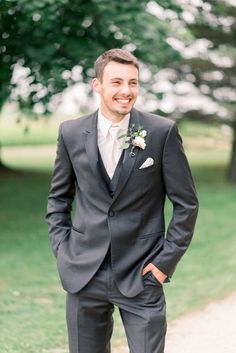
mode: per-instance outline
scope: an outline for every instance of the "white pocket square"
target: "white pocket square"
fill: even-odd
[[[149,157],[150,158],[147,158],[143,164],[138,168],[141,169],[149,167],[154,164],[154,162],[153,158]]]

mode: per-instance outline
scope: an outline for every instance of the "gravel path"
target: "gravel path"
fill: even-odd
[[[236,291],[223,300],[209,304],[202,311],[190,314],[187,315],[173,322],[169,326],[166,347],[166,353],[236,353]]]
[[[185,316],[169,323],[167,336],[165,353],[236,353],[236,291],[223,300],[212,303],[206,306],[203,310],[185,315]],[[124,347],[118,350],[114,350],[113,353],[128,353],[128,349]]]

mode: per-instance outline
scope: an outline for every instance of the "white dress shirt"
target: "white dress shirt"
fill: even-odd
[[[98,116],[97,128],[98,134],[98,147],[105,167],[107,171],[110,178],[112,178],[116,165],[119,159],[122,152],[122,148],[121,147],[122,141],[118,140],[119,144],[117,145],[115,153],[111,149],[111,136],[109,132],[110,128],[117,125],[117,130],[119,130],[119,134],[126,134],[129,126],[130,114],[128,114],[118,123],[114,123],[102,115],[101,111],[99,109]],[[115,154],[115,161],[114,160],[115,165],[113,167],[110,171],[111,156],[112,158],[111,153]]]

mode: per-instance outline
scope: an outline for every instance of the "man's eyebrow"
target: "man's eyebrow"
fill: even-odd
[[[116,77],[114,78],[109,79],[112,81],[113,80],[123,80],[123,78]],[[128,81],[138,81],[138,79],[134,78],[132,78]]]
[[[117,77],[113,77],[115,78],[111,78],[111,80],[122,80],[124,79]]]

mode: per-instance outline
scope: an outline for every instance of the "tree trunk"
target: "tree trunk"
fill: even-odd
[[[236,120],[235,123],[233,125],[233,141],[231,153],[231,157],[229,167],[227,173],[227,177],[230,182],[235,183],[236,183]]]
[[[0,175],[5,174],[12,174],[13,172],[13,170],[12,170],[5,165],[2,160],[1,155],[1,142],[0,145]]]
[[[4,164],[1,159],[0,157],[0,175],[7,174],[12,174],[13,172],[13,170],[12,170],[5,165]]]

